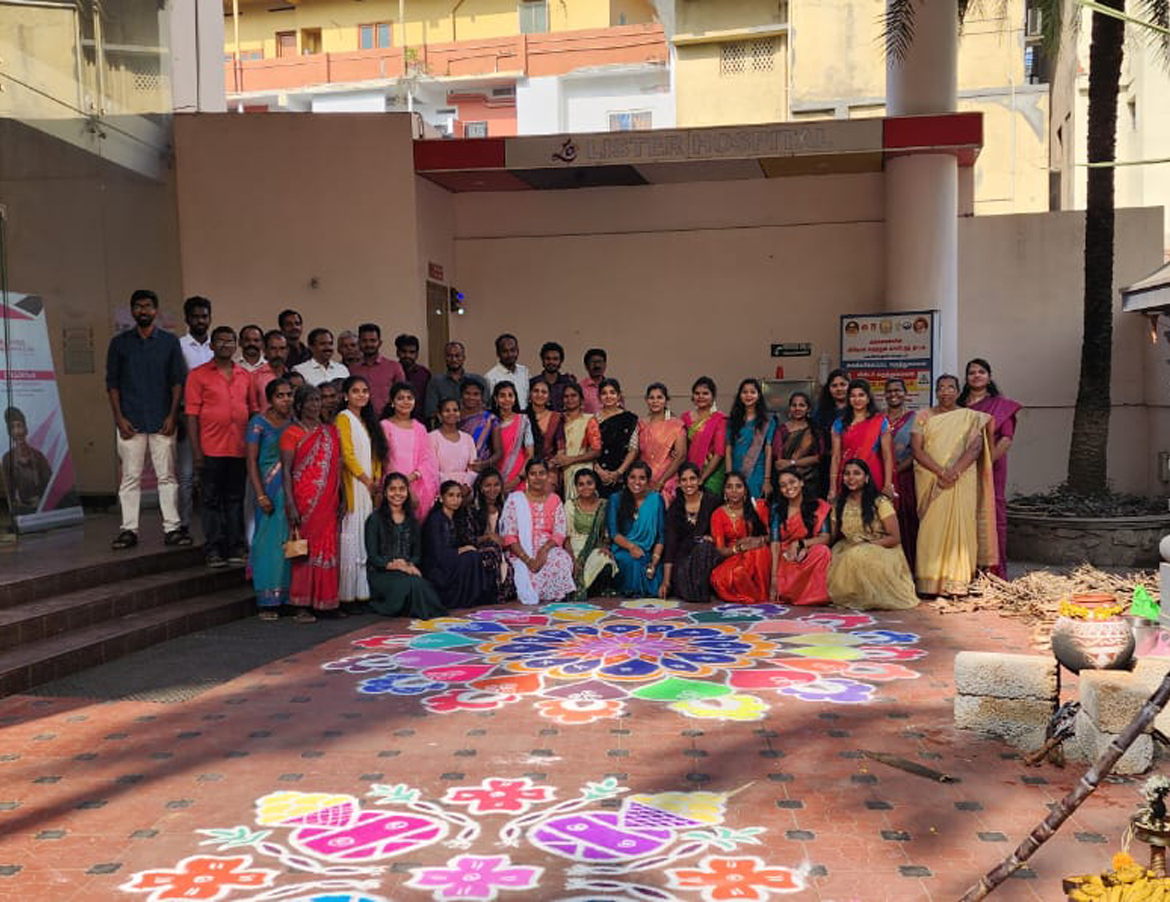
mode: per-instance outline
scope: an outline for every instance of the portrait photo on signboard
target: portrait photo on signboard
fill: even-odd
[[[27,417],[18,407],[7,407],[3,415],[6,438],[6,449],[0,459],[0,475],[11,512],[16,515],[36,513],[52,479],[52,467],[45,455],[30,443]]]

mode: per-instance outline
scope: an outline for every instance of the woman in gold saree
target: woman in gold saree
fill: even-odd
[[[916,589],[922,595],[965,596],[977,569],[994,566],[998,558],[991,452],[994,421],[990,415],[956,405],[960,389],[956,376],[941,375],[936,382],[936,406],[917,413],[911,436],[919,526],[916,561]]]

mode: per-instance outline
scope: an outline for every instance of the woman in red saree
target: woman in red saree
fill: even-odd
[[[716,385],[710,377],[700,376],[692,386],[692,400],[693,410],[685,412],[680,418],[686,431],[688,445],[687,458],[700,469],[700,481],[703,488],[721,498],[725,475],[724,464],[726,445],[726,415],[715,409]]]
[[[975,358],[968,362],[966,369],[966,384],[958,399],[958,405],[989,414],[994,419],[994,444],[991,451],[995,504],[995,515],[997,536],[998,561],[989,571],[1002,578],[1007,579],[1006,535],[1007,529],[1006,506],[1007,453],[1013,441],[1017,423],[1016,418],[1022,405],[1003,396],[993,379],[990,363],[981,358]]]
[[[331,611],[338,608],[339,578],[339,515],[341,450],[339,437],[334,426],[321,421],[321,395],[316,387],[304,386],[297,391],[294,408],[297,420],[286,428],[281,438],[281,453],[285,485],[285,509],[291,535],[296,531],[308,544],[308,555],[291,561],[289,602],[302,609],[295,619],[299,622],[315,622],[313,611]]]
[[[889,421],[879,412],[869,382],[863,379],[854,379],[848,384],[848,406],[832,427],[832,447],[828,501],[834,501],[842,488],[842,462],[852,459],[864,460],[872,475],[875,488],[892,499],[897,496],[894,480],[894,468]]]
[[[759,603],[767,600],[770,587],[771,561],[767,531],[767,507],[765,502],[753,500],[743,477],[738,473],[729,473],[724,484],[725,502],[711,517],[711,534],[717,548],[725,558],[711,573],[710,583],[717,596],[724,601],[742,603]]]
[[[554,493],[560,490],[562,471],[552,462],[565,442],[563,420],[563,414],[550,408],[551,393],[548,384],[543,378],[531,384],[529,392],[529,405],[527,416],[533,439],[535,457],[544,461],[548,470],[548,489]]]
[[[524,469],[526,463],[533,453],[533,438],[530,419],[516,411],[516,389],[511,381],[501,381],[494,386],[492,398],[492,411],[497,418],[501,447],[501,461],[499,467],[504,484],[504,493],[523,489]]]
[[[646,393],[648,416],[638,422],[639,452],[642,460],[649,464],[653,475],[649,490],[661,492],[667,507],[672,502],[678,483],[677,471],[686,458],[686,430],[682,420],[670,417],[667,409],[669,394],[665,384],[656,381],[648,387]]]
[[[829,604],[827,576],[831,558],[829,544],[831,539],[830,524],[831,505],[807,491],[800,473],[794,468],[783,469],[778,478],[779,502],[774,506],[771,524],[772,599],[796,605]]]

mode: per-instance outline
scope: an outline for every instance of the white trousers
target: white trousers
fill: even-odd
[[[122,514],[122,530],[138,533],[142,474],[148,449],[157,480],[157,488],[164,532],[169,532],[179,528],[179,517],[177,505],[177,484],[175,474],[175,436],[163,436],[159,433],[137,434],[128,440],[122,438],[120,433],[116,433],[117,450],[122,470],[119,497]]]

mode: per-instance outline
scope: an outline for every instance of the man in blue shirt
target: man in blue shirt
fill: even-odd
[[[111,547],[125,550],[137,545],[142,471],[148,450],[155,471],[166,545],[190,544],[191,540],[180,531],[175,470],[175,441],[179,407],[186,371],[182,350],[176,336],[157,327],[158,297],[152,290],[139,289],[132,294],[130,304],[136,327],[111,338],[107,359],[106,383],[116,430],[117,449],[122,471],[119,498],[122,514],[121,531]]]

